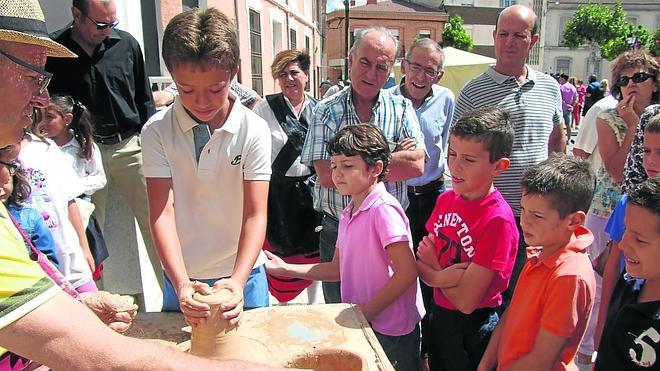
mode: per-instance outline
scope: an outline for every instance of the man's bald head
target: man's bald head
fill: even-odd
[[[540,26],[539,24],[539,20],[536,14],[533,10],[526,6],[517,4],[518,5],[513,5],[506,8],[499,13],[496,27],[496,31],[499,26],[501,19],[508,17],[513,17],[525,20],[530,26],[530,30],[532,35],[538,34]]]

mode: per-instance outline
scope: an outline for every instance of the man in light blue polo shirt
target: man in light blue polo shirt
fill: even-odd
[[[453,114],[455,96],[449,89],[436,85],[443,75],[444,54],[438,43],[425,37],[413,43],[402,62],[402,70],[405,75],[400,85],[394,87],[389,90],[393,95],[402,95],[411,101],[424,136],[425,145],[428,157],[425,163],[423,175],[407,180],[409,205],[405,212],[409,219],[415,252],[423,236],[428,235],[425,225],[433,210],[438,195],[445,190],[444,179],[446,149],[449,129]],[[420,281],[425,306],[428,314],[433,301],[433,289]],[[426,345],[430,343],[430,332],[427,326],[428,319],[426,315],[422,321],[422,355],[427,354]]]

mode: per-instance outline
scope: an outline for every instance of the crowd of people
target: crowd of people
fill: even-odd
[[[270,295],[285,304],[306,289],[309,303],[351,303],[360,308],[395,370],[629,370],[658,368],[660,284],[660,66],[658,60],[639,50],[625,52],[613,62],[610,94],[593,75],[586,87],[576,78],[539,73],[524,62],[539,38],[539,19],[531,9],[517,4],[501,10],[493,35],[497,62],[463,87],[458,97],[437,83],[443,78],[444,53],[432,39],[417,39],[404,54],[401,83],[389,86],[399,43],[384,27],[367,28],[358,33],[349,55],[350,79],[343,88],[324,83],[320,101],[307,93],[311,57],[304,51],[284,50],[276,55],[270,71],[281,92],[261,97],[236,81],[240,55],[234,23],[216,8],[188,10],[173,17],[164,30],[161,54],[174,83],[162,92],[151,93],[139,45],[129,33],[118,30],[114,0],[73,0],[73,24],[49,36],[38,1],[0,0],[0,76],[6,81],[5,104],[0,107],[0,309],[0,370],[20,370],[37,364],[66,369],[218,368],[256,370],[269,367],[243,362],[201,360],[161,345],[121,336],[136,318],[138,305],[96,287],[105,258],[121,247],[106,246],[103,236],[108,183],[114,183],[135,214],[164,293],[163,310],[180,312],[191,325],[208,320],[210,308],[193,295],[228,288],[232,298],[222,305],[223,317],[238,327],[244,310],[270,306]],[[580,128],[572,155],[565,154],[572,124]]]

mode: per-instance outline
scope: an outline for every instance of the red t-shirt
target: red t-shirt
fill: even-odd
[[[517,250],[519,235],[512,210],[497,189],[480,200],[468,201],[452,190],[447,190],[438,197],[434,210],[426,225],[427,231],[435,236],[435,243],[439,263],[444,268],[457,263],[470,262],[498,272],[497,273],[477,308],[498,307],[502,302],[501,292],[507,289],[514,264]],[[456,308],[437,287],[434,291],[434,300],[437,305],[450,310],[456,310]]]

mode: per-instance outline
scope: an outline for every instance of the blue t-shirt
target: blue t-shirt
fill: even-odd
[[[47,225],[43,218],[36,209],[30,207],[26,207],[14,205],[9,205],[8,210],[11,215],[16,221],[30,239],[33,245],[39,250],[46,255],[50,262],[59,270],[59,262],[55,250],[56,249],[55,242]],[[31,249],[26,245],[28,252],[31,253]]]
[[[622,240],[623,234],[625,230],[625,226],[624,221],[626,212],[626,208],[628,199],[628,194],[624,193],[617,203],[612,213],[609,218],[605,228],[605,232],[609,234],[611,240],[618,242]]]

